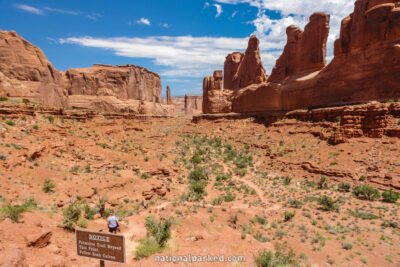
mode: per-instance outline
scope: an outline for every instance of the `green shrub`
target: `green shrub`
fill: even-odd
[[[346,192],[350,192],[351,185],[348,183],[343,182],[339,183],[338,187],[339,191]]]
[[[322,196],[318,201],[318,202],[321,206],[321,210],[322,209],[326,211],[330,211],[337,210],[337,207],[334,200],[331,198],[327,196]]]
[[[228,194],[224,196],[224,201],[227,202],[231,202],[235,200],[236,196],[235,196],[230,193],[228,193]]]
[[[358,185],[360,186],[356,186],[353,190],[353,193],[356,197],[367,200],[372,201],[380,198],[380,192],[376,189],[368,185]]]
[[[5,123],[10,126],[15,126],[15,122],[11,120],[6,120]]]
[[[324,189],[328,187],[328,180],[326,176],[321,176],[321,177],[318,183],[318,188],[320,189]]]
[[[139,259],[148,257],[158,252],[161,252],[162,250],[158,244],[153,238],[147,237],[139,242],[139,244],[136,249],[135,256]]]
[[[278,243],[275,246],[275,253],[265,250],[265,249],[259,252],[257,256],[254,256],[254,260],[256,264],[257,267],[279,267],[292,266],[296,266],[298,263],[296,259],[296,255],[293,250],[294,249],[287,249],[287,245],[286,244],[282,245]]]
[[[17,205],[12,205],[11,203],[5,202],[5,204],[1,207],[0,212],[2,214],[6,217],[10,219],[13,223],[18,223],[23,213],[30,210],[35,209],[37,208],[37,204],[33,198],[29,198],[21,205],[15,204]]]
[[[168,218],[168,220],[162,219],[159,221],[156,220],[154,216],[148,216],[145,222],[145,226],[147,230],[147,231],[148,236],[150,234],[161,248],[165,247],[166,244],[168,240],[171,236],[171,222]]]
[[[303,204],[301,201],[294,199],[290,199],[288,202],[288,203],[292,208],[296,208],[297,209],[301,208]]]
[[[2,97],[1,95],[0,100],[1,101],[7,101],[9,99],[6,97]]]
[[[52,193],[55,191],[53,190],[56,186],[52,181],[51,179],[46,179],[44,182],[43,186],[42,188],[43,192],[48,193]]]
[[[192,180],[198,181],[206,179],[206,174],[204,168],[200,166],[196,165],[193,171],[191,171],[188,178]]]
[[[84,228],[87,228],[88,224],[88,220],[83,217],[80,217],[77,222],[77,226]]]
[[[400,198],[400,194],[394,191],[390,190],[388,191],[384,191],[386,192],[382,193],[382,197],[384,202],[392,203],[396,203],[399,198]]]
[[[285,211],[284,216],[284,220],[286,221],[288,221],[293,220],[291,219],[295,216],[296,212],[293,212]]]
[[[285,176],[287,177],[284,177],[284,182],[283,180],[284,185],[289,185],[291,183],[292,179],[293,178],[289,176]]]
[[[348,250],[352,249],[352,244],[349,242],[346,242],[342,243],[342,248],[346,250]]]
[[[350,210],[349,209],[348,213],[353,216],[359,218],[367,220],[368,218],[368,220],[372,219],[376,219],[380,218],[380,217],[371,213],[367,213],[361,212],[357,210],[354,211]]]
[[[190,192],[189,195],[196,201],[202,199],[206,193],[205,189],[206,187],[206,183],[202,181],[191,181],[190,184],[189,188]]]

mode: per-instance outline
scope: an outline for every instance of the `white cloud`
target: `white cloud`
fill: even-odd
[[[233,18],[237,15],[238,11],[237,10],[233,12],[231,16]]]
[[[215,17],[217,18],[222,14],[223,10],[222,11],[222,6],[218,4],[217,4],[212,5],[216,8],[216,11],[217,13]]]
[[[165,28],[169,28],[171,26],[169,24],[165,23],[161,24],[160,25]]]
[[[248,38],[224,38],[181,36],[176,37],[160,36],[140,38],[109,38],[77,37],[62,39],[58,39],[61,44],[67,43],[96,48],[100,48],[110,50],[119,56],[134,58],[148,58],[153,59],[153,63],[162,67],[161,75],[171,77],[203,77],[210,74],[214,69],[222,69],[225,58],[228,53],[239,50],[244,51],[247,46]]]
[[[97,21],[100,16],[101,18],[101,14],[97,13],[94,13],[86,15],[86,17],[94,21]]]
[[[14,6],[19,9],[32,13],[38,15],[42,15],[45,13],[42,10],[34,7],[22,4],[15,4]]]
[[[145,18],[141,17],[143,18],[139,18],[141,19],[137,21],[138,24],[142,24],[145,25],[150,26],[151,24],[149,20],[150,19]]]
[[[74,11],[67,10],[61,9],[56,8],[44,7],[44,9],[51,12],[55,12],[69,15],[79,15],[79,13]]]

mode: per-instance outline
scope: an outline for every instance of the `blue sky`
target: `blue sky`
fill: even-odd
[[[214,69],[222,69],[225,55],[234,51],[244,51],[247,45],[247,38],[254,33],[260,38],[261,55],[268,74],[271,70],[286,41],[285,28],[292,24],[302,27],[307,23],[309,17],[313,12],[322,11],[331,14],[331,31],[328,43],[328,59],[332,57],[333,42],[338,36],[341,19],[350,14],[353,8],[353,0],[327,0],[321,3],[320,0],[201,0],[147,0],[143,1],[115,0],[80,0],[58,1],[50,0],[22,1],[0,0],[0,30],[14,30],[24,38],[41,48],[56,68],[60,70],[79,67],[88,67],[96,63],[110,64],[114,65],[131,64],[143,66],[161,75],[164,95],[166,86],[170,84],[173,95],[202,94],[202,78],[206,75],[211,75]]]

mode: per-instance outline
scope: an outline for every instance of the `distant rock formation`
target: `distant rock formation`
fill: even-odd
[[[258,84],[267,82],[267,76],[260,57],[259,46],[259,41],[255,35],[252,35],[249,40],[247,49],[242,57],[236,72],[232,80],[232,87],[227,89],[237,89],[242,88],[248,86],[252,84]]]
[[[203,100],[202,107],[203,113],[223,113],[231,111],[231,102],[230,98],[232,94],[232,90],[222,90],[222,84],[223,76],[221,70],[215,70],[213,76],[209,77],[205,77],[203,81]]]
[[[190,95],[185,95],[184,101],[184,105],[185,113],[188,114],[192,114],[201,112],[202,108],[202,103],[203,99],[202,95],[192,95],[188,94]]]
[[[67,92],[64,88],[62,74],[54,68],[40,49],[25,40],[14,31],[0,31],[0,96],[17,97],[27,99],[32,102],[39,102],[49,106],[64,107],[68,106]]]
[[[242,59],[244,54],[239,52],[232,52],[234,53],[228,55],[226,58],[224,65],[224,71],[223,88],[226,89],[234,89],[232,82],[235,75],[239,67],[239,65]]]
[[[281,56],[277,61],[268,82],[247,78],[250,84],[246,82],[238,82],[240,77],[263,77],[250,70],[254,67],[245,68],[246,55],[249,51],[256,51],[257,43],[254,38],[250,38],[249,47],[241,61],[232,83],[233,92],[229,99],[230,106],[225,101],[222,108],[209,108],[221,106],[221,99],[212,95],[209,91],[205,90],[204,98],[205,106],[204,113],[229,112],[236,112],[240,113],[253,112],[288,111],[300,109],[364,103],[370,101],[382,101],[400,98],[400,7],[397,0],[356,0],[354,12],[342,21],[340,37],[335,43],[333,60],[325,67],[326,44],[329,28],[329,15],[322,13],[315,13],[310,17],[310,21],[306,26],[304,32],[293,26],[287,28],[288,42]],[[229,67],[232,55],[228,55],[226,63]]]
[[[89,68],[69,69],[65,73],[57,71],[46,58],[42,51],[12,31],[0,31],[0,96],[4,96],[36,102],[49,106],[58,107],[68,107],[94,110],[104,112],[121,112],[145,114],[163,115],[174,110],[170,107],[164,107],[161,103],[161,83],[160,76],[142,67],[131,65],[116,66],[96,64]]]
[[[166,93],[167,99],[167,103],[168,105],[172,105],[173,103],[171,93],[170,87],[168,85],[167,87]]]
[[[112,96],[121,99],[132,99],[160,103],[161,101],[161,82],[160,77],[158,74],[151,72],[144,68],[132,65],[114,66],[108,65],[96,64],[89,68],[69,69],[65,72],[65,84],[69,94],[70,95]]]
[[[304,32],[292,25],[288,27],[286,31],[287,37],[287,43],[280,58],[277,61],[268,80],[270,82],[283,82],[284,79],[289,76],[321,69],[326,65],[326,44],[329,32],[329,23],[330,17],[328,14],[320,13],[315,13],[310,17],[310,21],[306,26]]]

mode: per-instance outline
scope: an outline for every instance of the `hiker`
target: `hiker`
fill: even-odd
[[[109,230],[110,233],[116,233],[118,229],[119,226],[118,219],[115,215],[113,210],[112,212],[111,210],[110,214],[111,215],[107,218]]]

